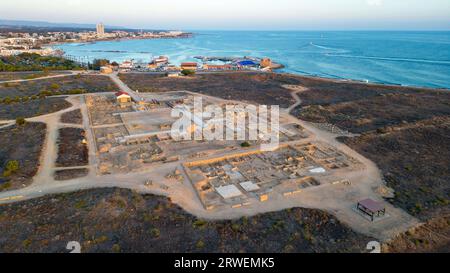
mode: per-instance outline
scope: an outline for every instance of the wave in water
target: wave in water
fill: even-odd
[[[419,59],[404,58],[386,57],[379,57],[365,56],[351,55],[331,54],[325,54],[328,56],[335,57],[350,58],[361,59],[378,60],[387,61],[404,62],[408,62],[423,63],[441,65],[450,65],[450,61],[433,60]]]
[[[343,54],[351,52],[351,51],[345,49],[329,47],[325,46],[317,45],[312,42],[311,41],[310,45],[316,48],[323,49],[321,50],[329,51],[333,52],[337,54]]]

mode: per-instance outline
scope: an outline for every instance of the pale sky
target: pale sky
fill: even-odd
[[[197,30],[204,29],[257,30],[337,30],[355,29],[368,30],[376,29],[387,30],[450,30],[450,0],[0,0],[0,19],[23,20],[34,20],[54,22],[87,23],[93,23],[102,22],[108,25],[114,25],[137,28]]]

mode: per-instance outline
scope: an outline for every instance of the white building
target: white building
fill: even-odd
[[[103,24],[104,23],[100,23],[96,25],[97,35],[99,36],[103,36],[105,33],[105,28]]]

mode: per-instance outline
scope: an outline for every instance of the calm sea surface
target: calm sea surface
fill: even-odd
[[[287,66],[282,71],[292,73],[342,79],[350,79],[381,83],[446,88],[450,88],[450,32],[303,32],[280,32],[196,31],[194,37],[185,39],[128,40],[120,41],[111,41],[83,44],[66,44],[57,46],[69,55],[91,59],[102,58],[118,61],[133,59],[140,61],[150,61],[154,56],[165,55],[169,56],[171,63],[178,64],[184,61],[195,61],[194,56],[245,56],[268,57]]]

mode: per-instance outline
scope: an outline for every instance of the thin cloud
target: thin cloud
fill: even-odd
[[[382,6],[383,4],[383,0],[368,0],[366,1],[367,5],[372,6]]]

